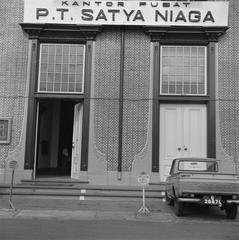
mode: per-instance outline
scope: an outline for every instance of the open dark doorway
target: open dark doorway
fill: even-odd
[[[36,177],[66,176],[70,176],[71,172],[72,139],[73,130],[74,108],[75,102],[71,101],[62,100],[54,99],[48,99],[46,100],[40,100],[39,103],[38,131],[37,149],[36,164]]]

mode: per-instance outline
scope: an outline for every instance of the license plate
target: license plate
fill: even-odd
[[[203,199],[203,203],[207,205],[215,205],[222,206],[222,204],[221,197],[212,195],[210,196],[204,196]]]

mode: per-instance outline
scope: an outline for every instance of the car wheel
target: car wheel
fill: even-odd
[[[234,204],[226,206],[225,211],[226,211],[226,215],[228,219],[235,219],[237,215],[237,206]]]
[[[182,216],[183,214],[183,209],[184,205],[183,207],[183,202],[178,201],[177,197],[176,199],[175,197],[174,204],[174,209],[176,216]]]
[[[165,193],[165,197],[167,205],[173,206],[174,202],[172,199],[168,197],[167,192]]]

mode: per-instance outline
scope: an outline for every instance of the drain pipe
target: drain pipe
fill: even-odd
[[[123,105],[124,81],[124,67],[125,49],[125,28],[123,25],[121,28],[121,42],[120,61],[120,80],[119,99],[119,133],[118,160],[118,180],[120,181],[122,178],[122,147],[123,141],[122,143],[123,131]]]

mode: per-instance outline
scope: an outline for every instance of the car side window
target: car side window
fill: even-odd
[[[170,173],[170,175],[173,175],[175,171],[175,164],[176,166],[175,162],[177,161],[174,160],[171,166]]]

